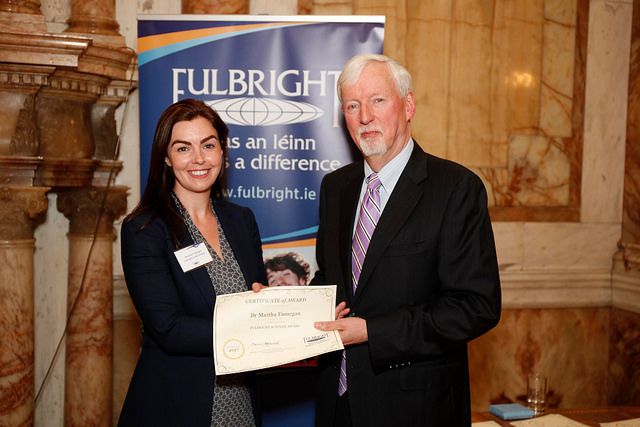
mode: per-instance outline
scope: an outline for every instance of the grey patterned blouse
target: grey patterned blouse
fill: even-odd
[[[173,192],[172,198],[186,225],[194,244],[204,242],[213,259],[206,267],[216,294],[219,295],[247,291],[245,280],[232,250],[228,242],[211,202],[210,207],[216,219],[223,260],[204,238],[188,213]],[[215,376],[213,395],[211,426],[216,427],[238,426],[243,427],[255,426],[255,422],[252,408],[251,399],[245,376],[241,374]]]

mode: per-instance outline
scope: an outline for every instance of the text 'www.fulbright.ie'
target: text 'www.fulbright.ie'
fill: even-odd
[[[239,185],[234,188],[226,189],[226,196],[231,198],[242,199],[271,199],[280,202],[287,200],[317,200],[317,191],[306,187],[302,188],[291,188],[287,186],[279,188],[273,187],[262,187],[257,185],[247,186]]]

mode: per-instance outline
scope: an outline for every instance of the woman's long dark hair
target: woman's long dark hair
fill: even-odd
[[[141,228],[145,228],[154,218],[159,217],[165,220],[168,224],[170,234],[176,244],[181,240],[185,232],[184,222],[175,207],[170,195],[175,185],[175,177],[172,169],[165,162],[173,128],[176,123],[184,121],[190,121],[200,117],[207,119],[217,131],[219,140],[222,150],[222,163],[220,172],[212,188],[212,195],[219,198],[223,197],[223,190],[226,186],[226,168],[228,127],[216,112],[202,101],[191,99],[185,99],[171,105],[163,112],[158,121],[154,135],[150,161],[149,174],[143,194],[139,203],[125,219],[125,222],[143,214],[149,214],[149,218]]]

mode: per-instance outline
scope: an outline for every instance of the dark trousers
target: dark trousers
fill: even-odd
[[[352,427],[352,423],[349,405],[348,395],[348,391],[342,396],[337,396],[335,415],[334,422],[334,427]]]

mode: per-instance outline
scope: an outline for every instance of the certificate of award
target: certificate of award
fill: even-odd
[[[257,293],[251,291],[217,296],[214,312],[213,352],[216,375],[221,375],[256,370],[280,365],[301,360],[329,352],[343,349],[343,345],[337,331],[321,331],[313,327],[314,322],[335,320],[336,285],[329,286],[283,286],[264,289]]]

